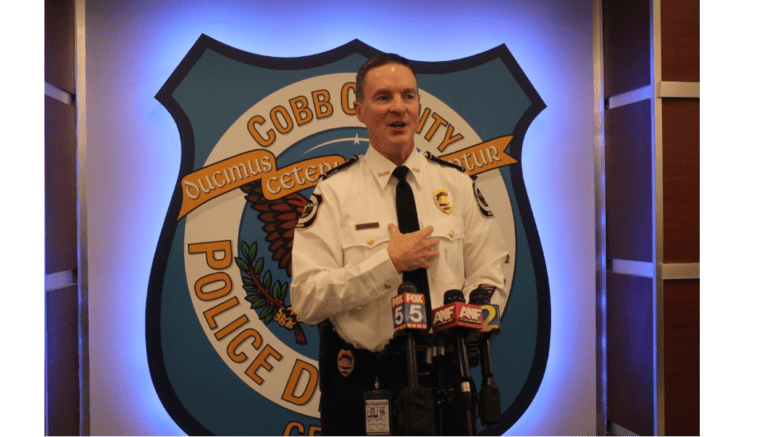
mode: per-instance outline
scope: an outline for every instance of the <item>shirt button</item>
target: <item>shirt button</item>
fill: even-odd
[[[392,284],[388,281],[386,281],[384,285],[385,288],[388,289],[392,287]]]
[[[449,234],[452,239],[454,236],[454,231],[450,231],[450,234]]]
[[[368,238],[367,243],[368,245],[372,245],[374,242],[373,238],[369,237],[371,238]]]

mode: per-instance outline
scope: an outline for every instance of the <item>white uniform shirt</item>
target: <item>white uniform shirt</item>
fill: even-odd
[[[357,161],[320,182],[314,191],[314,197],[321,197],[317,210],[299,221],[308,227],[298,227],[295,232],[292,261],[291,303],[300,320],[312,325],[329,318],[340,336],[355,347],[375,351],[381,350],[393,336],[391,300],[402,281],[402,275],[395,270],[387,251],[389,240],[388,223],[398,224],[395,203],[397,179],[390,175],[396,166],[370,146],[367,153]],[[432,308],[442,307],[444,294],[449,289],[462,289],[468,302],[470,292],[481,284],[496,286],[491,302],[503,308],[508,298],[501,266],[508,254],[494,218],[484,215],[475,196],[472,179],[463,172],[430,160],[415,151],[404,163],[410,170],[407,179],[413,190],[421,228],[433,226],[432,237],[440,237],[439,257],[432,261],[428,274]],[[453,208],[446,214],[437,205],[434,192],[439,189],[447,189]]]

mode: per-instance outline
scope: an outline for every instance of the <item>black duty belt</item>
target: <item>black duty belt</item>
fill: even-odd
[[[353,372],[372,376],[376,374],[381,375],[386,374],[402,376],[406,373],[404,350],[392,342],[379,353],[357,348],[343,340],[336,332],[328,319],[319,324],[321,336],[320,355],[320,364],[324,366],[322,373],[326,371],[337,371],[346,377]]]

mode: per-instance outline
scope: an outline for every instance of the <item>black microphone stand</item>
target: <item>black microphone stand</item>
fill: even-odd
[[[405,349],[407,380],[407,388],[402,389],[399,394],[400,406],[400,434],[411,435],[428,435],[434,431],[434,398],[432,388],[421,387],[419,381],[416,345],[416,338],[418,334],[413,328],[406,328],[401,335],[405,335]],[[406,282],[399,286],[398,294],[409,293],[417,293],[416,288],[412,283]],[[426,313],[426,307],[423,312]]]
[[[482,382],[479,399],[479,411],[482,425],[488,426],[497,424],[501,422],[501,409],[500,392],[495,381],[490,340],[491,332],[482,332],[478,334],[478,341],[480,353]],[[470,293],[470,303],[481,306],[490,304],[490,293],[482,288],[478,288]]]
[[[457,356],[456,360],[459,368],[459,377],[458,386],[455,390],[457,400],[457,404],[461,406],[465,415],[464,419],[464,423],[466,435],[476,435],[475,421],[471,388],[471,382],[465,337],[467,333],[462,331],[468,331],[468,328],[454,328],[455,334],[455,341],[454,345]],[[450,290],[445,293],[444,304],[455,302],[465,302],[463,294],[460,290]]]

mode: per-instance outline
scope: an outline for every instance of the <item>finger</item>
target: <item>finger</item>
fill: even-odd
[[[433,228],[432,226],[428,226],[418,231],[419,235],[423,238],[425,238],[429,236],[433,232]]]
[[[399,233],[399,228],[398,230],[397,226],[392,223],[389,223],[388,228],[388,229],[390,233],[390,238],[393,238],[395,234]]]
[[[435,250],[425,250],[421,252],[418,252],[416,258],[418,263],[428,263],[439,257],[439,252]]]
[[[426,249],[430,249],[438,246],[439,244],[440,239],[436,237],[434,238],[429,238],[421,241],[421,247],[425,248]]]

